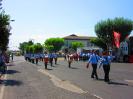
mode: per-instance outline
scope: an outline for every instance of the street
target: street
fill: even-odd
[[[15,57],[14,62],[10,63],[8,67],[7,74],[3,77],[2,82],[0,85],[0,99],[9,99],[7,98],[14,99],[132,99],[133,95],[132,93],[133,91],[133,76],[132,78],[133,72],[133,64],[125,63],[112,63],[111,67],[110,76],[111,82],[108,84],[103,81],[104,75],[102,68],[98,69],[97,68],[99,78],[101,79],[97,80],[93,79],[89,76],[91,76],[91,64],[88,69],[85,67],[86,63],[84,62],[73,62],[72,64],[72,68],[68,68],[67,63],[67,61],[61,60],[59,60],[57,64],[52,67],[48,64],[48,70],[44,70],[44,64],[40,61],[38,65],[30,63],[25,61],[23,57],[22,56],[20,57]]]

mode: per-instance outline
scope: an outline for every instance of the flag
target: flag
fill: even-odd
[[[121,36],[119,32],[114,32],[116,31],[113,32],[114,38],[114,42],[116,47],[119,48],[120,46],[120,38]]]

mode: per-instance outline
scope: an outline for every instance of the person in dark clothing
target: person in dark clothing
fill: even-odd
[[[47,69],[48,61],[49,61],[47,53],[44,57],[44,61],[45,69]]]
[[[103,63],[104,77],[104,81],[106,82],[110,82],[109,75],[110,69],[110,65],[112,58],[110,55],[109,56],[107,52],[103,52],[102,61],[103,59],[102,63]]]
[[[6,72],[7,68],[6,64],[5,63],[5,58],[3,54],[1,52],[0,57],[0,72],[4,74]]]
[[[57,63],[57,54],[55,53],[54,52],[53,56],[55,63],[56,65]]]
[[[99,59],[100,59],[98,55],[96,55],[96,54],[93,50],[92,54],[91,54],[87,64],[88,66],[90,62],[92,66],[92,71],[91,78],[94,78],[94,75],[98,81],[97,68],[97,64]]]
[[[48,57],[49,57],[49,61],[51,66],[53,66],[53,59],[54,57],[52,53],[50,53]]]
[[[11,53],[11,58],[13,62],[14,57],[13,53]]]
[[[71,68],[71,65],[73,61],[73,55],[71,54],[67,55],[69,56],[68,61],[68,67]]]

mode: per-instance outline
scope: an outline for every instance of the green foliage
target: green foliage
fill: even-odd
[[[85,46],[82,44],[84,43],[78,42],[72,42],[71,44],[71,48],[72,48],[76,51],[77,48]]]
[[[113,35],[113,31],[119,32],[121,35],[120,42],[124,40],[125,40],[125,39],[129,34],[130,36],[130,34],[133,29],[133,21],[128,19],[126,19],[119,17],[121,18],[110,19],[106,19],[108,20],[102,21],[100,22],[95,25],[95,29],[96,35],[100,38],[105,42],[111,45],[113,44],[114,39]]]
[[[2,51],[5,51],[7,48],[9,42],[10,30],[10,26],[9,28],[10,24],[10,16],[4,13],[6,12],[2,11],[0,14],[0,47]]]
[[[120,41],[126,40],[125,39],[129,34],[130,36],[130,34],[133,29],[133,21],[128,19],[120,18],[115,18],[114,21],[114,31],[118,31],[117,32],[121,33],[121,37]]]
[[[34,45],[34,53],[42,53],[43,51],[43,46],[39,43],[38,43]]]
[[[34,53],[35,49],[34,45],[30,45],[29,47],[28,45],[28,52],[30,53]]]
[[[59,51],[64,44],[64,39],[60,38],[51,38],[47,39],[44,43],[45,48],[49,51],[51,52],[52,51],[56,52]]]
[[[103,40],[99,38],[94,38],[90,39],[90,42],[101,48],[105,50],[107,47],[105,42],[103,42]]]
[[[54,52],[54,46],[52,45],[47,45],[46,47],[45,45],[45,49],[50,52]]]
[[[25,53],[23,52],[29,53],[30,51],[29,45],[30,46],[34,44],[33,41],[29,40],[31,41],[21,43],[19,44],[19,48],[21,51],[23,55]]]
[[[19,49],[21,50],[22,54],[23,55],[26,50],[26,48],[27,42],[24,42],[19,44]]]

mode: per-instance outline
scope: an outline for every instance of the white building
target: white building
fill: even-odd
[[[71,43],[74,42],[80,42],[85,46],[83,48],[79,48],[77,49],[77,53],[79,53],[84,50],[92,50],[93,49],[97,50],[100,48],[94,45],[95,44],[90,43],[90,39],[95,38],[97,37],[94,37],[82,36],[78,36],[74,34],[73,34],[65,37],[64,38],[64,42],[65,42],[64,46],[68,48],[71,47]]]
[[[96,46],[94,44],[90,43],[90,39],[93,38],[97,38],[95,37],[82,36],[78,36],[74,34],[64,37],[65,43],[65,45],[63,46],[70,47],[72,42],[80,42],[85,46],[83,47],[87,47]]]
[[[120,43],[120,47],[122,55],[128,55],[128,43],[125,41],[124,41]]]

